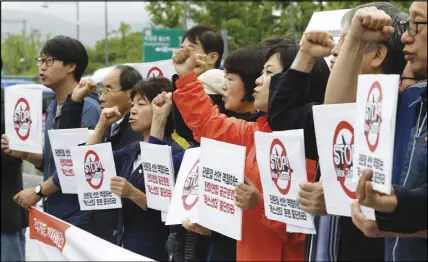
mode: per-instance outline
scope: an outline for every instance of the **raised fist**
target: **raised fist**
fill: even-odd
[[[102,126],[106,128],[110,126],[122,118],[122,116],[117,106],[116,106],[112,108],[106,108],[102,110],[99,122]]]
[[[385,41],[391,36],[395,29],[391,26],[392,22],[392,18],[383,11],[373,7],[368,7],[366,8],[362,8],[358,10],[352,20],[351,27],[348,35],[359,41]]]
[[[310,30],[312,31],[305,32],[303,38],[301,46],[300,51],[309,55],[315,59],[326,57],[330,55],[331,51],[334,47],[334,43],[333,38],[330,34],[325,31]]]
[[[79,84],[75,87],[72,93],[72,97],[71,97],[74,102],[82,103],[85,97],[87,97],[92,93],[94,92],[97,86],[97,83],[96,83],[91,79],[87,80],[81,80]]]
[[[173,62],[177,73],[179,77],[183,77],[195,71],[198,75],[206,71],[208,66],[207,62],[207,55],[196,55],[195,50],[187,46],[184,47],[178,50],[175,54],[173,58]]]
[[[172,93],[170,93],[162,92],[162,93],[158,95],[153,99],[152,104],[153,115],[153,119],[159,120],[166,121],[167,118],[170,112],[172,104]]]

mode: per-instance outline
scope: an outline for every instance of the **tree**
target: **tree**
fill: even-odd
[[[183,11],[183,2],[162,2],[154,1],[156,2],[151,2],[146,6],[146,10],[150,13],[151,18],[151,22],[150,26],[154,28],[164,27],[167,28],[184,28]]]

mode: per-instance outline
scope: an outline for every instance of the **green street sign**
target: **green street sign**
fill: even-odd
[[[171,59],[175,51],[179,49],[181,45],[183,34],[187,31],[184,29],[153,29],[147,28],[143,30],[143,62],[153,62],[155,61]]]

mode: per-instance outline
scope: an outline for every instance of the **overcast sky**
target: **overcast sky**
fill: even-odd
[[[47,13],[60,17],[71,22],[76,22],[76,2],[53,2],[47,1],[48,8],[43,8],[44,1],[36,2],[8,2],[2,1],[1,6],[2,12],[9,10],[17,10],[29,12],[39,12],[40,14]],[[148,13],[144,9],[147,3],[148,2],[109,2],[107,3],[108,9],[108,20],[112,25],[121,23],[119,21],[137,21],[145,23],[145,22],[149,21]],[[86,22],[98,24],[104,24],[104,8],[105,2],[79,2],[79,15],[82,26]]]

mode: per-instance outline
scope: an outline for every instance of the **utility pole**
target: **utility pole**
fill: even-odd
[[[184,19],[184,29],[188,30],[187,29],[187,7],[188,9],[187,3],[185,0],[183,3],[184,17],[183,15]]]
[[[77,40],[81,41],[80,40],[80,30],[79,26],[80,28],[79,12],[79,3],[80,2],[76,1],[76,36]]]
[[[294,21],[294,6],[292,1],[290,1],[290,25],[292,32],[292,36],[293,40],[296,40],[297,39],[296,34],[295,26]]]
[[[108,18],[107,1],[105,1],[105,63],[108,67],[109,63],[108,50],[109,49],[108,42]]]

